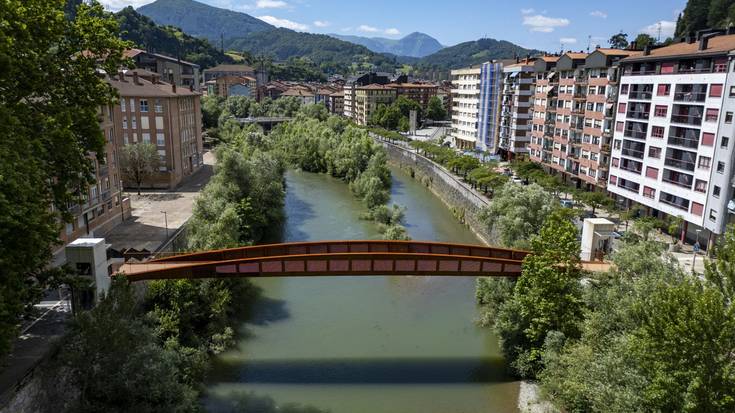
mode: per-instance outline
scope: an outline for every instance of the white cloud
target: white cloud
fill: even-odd
[[[576,38],[566,37],[565,38],[561,38],[559,39],[560,43],[562,43],[566,45],[574,44],[577,43],[577,39]]]
[[[317,20],[312,23],[317,27],[318,27],[322,28],[330,26],[330,23],[327,21],[323,21]]]
[[[357,29],[358,31],[370,33],[374,33],[379,31],[380,30],[372,26],[366,25],[360,25]]]
[[[277,27],[281,27],[299,31],[305,31],[309,29],[309,26],[304,24],[299,23],[285,19],[281,19],[273,16],[266,15],[263,16],[256,17],[268,23]]]
[[[521,14],[527,15],[535,12],[535,9],[531,8],[524,8],[520,10]]]
[[[128,6],[132,6],[136,8],[152,2],[155,0],[102,0],[101,3],[106,9],[114,11],[118,11]]]
[[[607,13],[606,13],[602,11],[596,10],[591,12],[590,11],[590,16],[597,17],[605,19],[608,17]]]
[[[676,24],[676,22],[662,20],[652,24],[645,27],[640,30],[642,32],[650,35],[655,38],[658,38],[659,25],[661,29],[661,40],[663,40],[674,35]]]
[[[546,33],[553,32],[555,28],[568,26],[571,22],[565,18],[557,18],[540,15],[524,15],[522,25],[530,27],[530,31],[537,32],[542,32]]]
[[[288,5],[285,1],[277,0],[258,0],[256,3],[256,8],[260,9],[273,8],[284,8],[288,7]]]
[[[396,28],[388,28],[390,29],[387,29],[383,32],[387,35],[399,35],[402,33]]]

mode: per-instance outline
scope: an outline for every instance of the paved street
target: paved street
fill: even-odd
[[[199,192],[206,184],[212,176],[215,158],[213,152],[206,152],[203,157],[205,165],[180,187],[173,191],[143,191],[139,197],[136,192],[129,193],[133,216],[117,227],[105,237],[115,250],[126,248],[145,249],[155,251],[166,239],[166,218],[168,225],[168,232],[170,236],[191,217],[194,201]]]

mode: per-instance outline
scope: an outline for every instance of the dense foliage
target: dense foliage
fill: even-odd
[[[207,5],[201,2],[190,0],[158,0],[138,8],[139,12],[161,25],[178,27],[190,35],[206,39],[215,44],[219,45],[222,37],[226,40],[231,38],[244,37],[254,32],[275,29],[273,26],[260,19],[255,18],[247,14],[223,8],[219,8]]]
[[[399,96],[394,102],[389,105],[380,104],[370,117],[369,122],[370,126],[378,126],[390,130],[399,130],[406,133],[409,129],[409,117],[411,111],[416,111],[417,115],[417,124],[420,123],[423,116],[423,110],[419,103],[404,96]]]
[[[194,37],[173,26],[159,26],[151,19],[135,11],[133,7],[129,6],[116,13],[116,17],[119,22],[122,38],[132,42],[135,46],[148,51],[162,54],[177,58],[197,64],[204,68],[212,67],[220,63],[229,63],[233,60],[206,40]]]
[[[228,49],[237,51],[246,50],[255,55],[264,55],[278,61],[286,61],[292,58],[296,57],[309,61],[318,66],[323,73],[350,73],[362,70],[379,70],[392,72],[396,65],[395,59],[375,53],[364,47],[337,39],[327,35],[304,33],[282,28],[257,32],[241,38],[232,39],[225,44]]]
[[[46,269],[52,250],[57,244],[62,218],[72,219],[66,212],[86,194],[87,188],[94,180],[94,164],[88,153],[104,154],[104,137],[99,127],[98,116],[99,110],[113,101],[114,92],[96,72],[100,67],[114,74],[123,63],[122,54],[126,44],[117,37],[117,22],[98,4],[81,4],[68,19],[65,13],[67,3],[63,0],[8,0],[0,7],[0,57],[3,67],[0,77],[0,195],[0,348],[0,356],[7,352],[24,310],[35,300],[46,281]],[[105,159],[99,154],[99,162],[104,163]]]
[[[133,183],[137,186],[138,195],[140,195],[142,184],[157,173],[160,163],[160,157],[158,153],[156,145],[146,142],[138,142],[140,143],[131,144],[124,146],[119,153],[119,168],[121,173],[121,177],[129,183]]]
[[[696,31],[709,28],[725,28],[735,23],[735,0],[689,0],[677,21],[675,33],[676,36],[684,36],[695,33]]]

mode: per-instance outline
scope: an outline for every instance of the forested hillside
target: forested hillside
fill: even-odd
[[[735,0],[689,0],[683,12],[679,16],[676,27],[675,36],[683,36],[707,28],[724,28],[735,23]]]

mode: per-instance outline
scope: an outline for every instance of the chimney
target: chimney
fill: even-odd
[[[192,83],[189,87],[190,91],[190,92],[194,92],[194,87]]]
[[[126,79],[124,71],[119,71],[118,76],[120,81],[122,82],[126,82]]]
[[[638,46],[636,41],[631,41],[629,45],[629,49],[632,50],[637,50],[637,48]]]
[[[134,71],[133,74],[133,83],[136,85],[140,85],[139,77],[137,71]]]
[[[686,38],[686,43],[691,44],[692,44],[696,41],[696,37],[693,35],[692,34],[688,34]]]
[[[177,87],[175,83],[172,83],[172,92],[175,93],[177,92]]]
[[[706,50],[708,46],[708,42],[710,38],[717,36],[718,33],[709,33],[703,35],[700,40],[698,50],[701,51]]]
[[[646,56],[650,55],[651,49],[651,48],[650,44],[648,44],[644,47],[643,54]]]
[[[730,35],[735,34],[735,26],[731,25],[729,26],[728,26],[726,31],[725,34]]]

